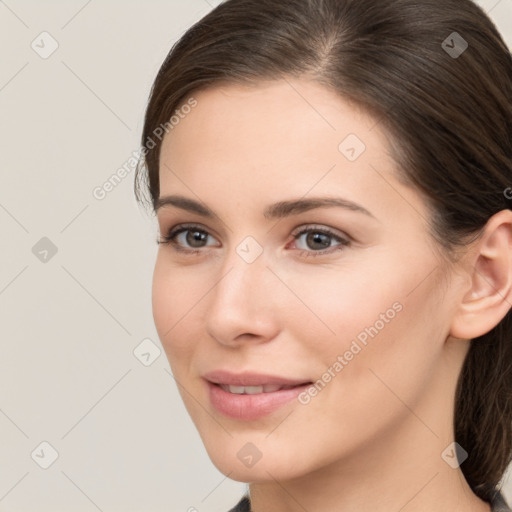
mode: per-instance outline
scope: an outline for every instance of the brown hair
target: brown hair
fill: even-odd
[[[135,177],[135,194],[139,202],[149,202],[154,209],[159,195],[159,158],[161,139],[154,141],[156,127],[165,125],[180,106],[195,91],[223,82],[249,85],[285,77],[309,77],[375,116],[385,129],[402,182],[413,186],[424,195],[431,210],[431,233],[451,262],[457,250],[464,247],[470,235],[478,237],[489,218],[509,205],[505,190],[512,185],[512,57],[498,30],[482,9],[470,0],[227,0],[191,27],[172,48],[160,69],[154,82],[146,112],[142,136],[142,156]],[[470,454],[460,467],[475,495],[490,503],[512,457],[512,319],[510,309],[505,318],[490,332],[472,341],[457,386],[455,412],[455,440]],[[149,191],[149,201],[142,194]]]

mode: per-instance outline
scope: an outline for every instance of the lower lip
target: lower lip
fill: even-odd
[[[297,398],[301,393],[312,385],[311,383],[298,386],[294,388],[282,390],[274,392],[253,394],[236,394],[225,391],[220,386],[207,381],[209,392],[210,400],[217,411],[226,416],[240,420],[248,421],[257,419],[270,414],[276,411],[281,407]]]

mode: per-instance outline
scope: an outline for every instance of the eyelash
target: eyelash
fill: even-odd
[[[294,240],[298,240],[303,234],[311,232],[323,234],[329,236],[339,243],[339,245],[323,250],[316,251],[300,249],[298,251],[301,256],[312,257],[316,257],[333,253],[338,250],[343,250],[343,248],[350,245],[350,241],[341,237],[326,227],[319,228],[315,226],[308,226],[293,235]],[[195,249],[185,249],[178,244],[175,239],[180,233],[188,231],[196,231],[210,235],[207,231],[201,228],[197,225],[179,225],[170,230],[167,236],[163,236],[161,240],[157,240],[157,244],[170,245],[177,251],[189,255],[197,255],[201,252],[203,252],[203,248]]]

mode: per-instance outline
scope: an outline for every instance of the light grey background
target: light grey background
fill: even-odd
[[[156,251],[157,222],[137,206],[133,195],[133,151],[138,150],[143,116],[152,80],[173,43],[194,23],[221,1],[208,0],[126,1],[121,0],[49,2],[0,0],[0,130],[1,149],[0,228],[1,232],[0,299],[1,348],[0,381],[0,511],[175,511],[224,512],[237,502],[247,486],[227,479],[213,466],[182,403],[154,326],[151,308],[151,280]],[[512,0],[484,0],[479,2],[490,14],[512,47]],[[92,193],[101,186],[124,164],[128,175],[100,201]],[[505,478],[504,493],[512,503],[512,480]],[[52,449],[41,443],[48,442],[59,455],[47,469],[40,467],[51,462]],[[47,57],[54,43],[59,47]],[[49,243],[58,250],[53,256]]]

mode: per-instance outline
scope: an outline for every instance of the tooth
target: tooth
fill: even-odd
[[[264,385],[263,388],[263,392],[274,392],[279,390],[283,388],[282,387],[278,385]]]
[[[248,394],[255,394],[262,393],[263,391],[263,386],[245,386],[245,393]]]
[[[284,389],[289,389],[295,387],[291,385],[289,386],[272,385],[252,386],[244,386],[230,385],[220,384],[220,386],[224,391],[229,392],[235,394],[254,394],[275,392]]]
[[[240,386],[230,385],[228,387],[228,391],[232,393],[238,394],[242,394],[246,391],[245,390],[244,386]]]

